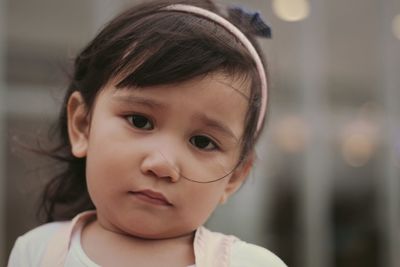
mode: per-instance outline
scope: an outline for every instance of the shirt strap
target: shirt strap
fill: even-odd
[[[194,243],[194,249],[195,255],[196,267],[208,267],[212,266],[225,267],[229,267],[231,264],[231,255],[232,245],[239,239],[234,236],[230,235],[226,235],[219,233],[213,232],[201,226],[196,232]]]
[[[70,247],[72,235],[75,229],[77,229],[79,225],[86,222],[91,217],[95,216],[96,212],[94,211],[85,211],[87,212],[80,213],[69,222],[67,222],[61,226],[61,227],[50,239],[48,243],[43,257],[41,263],[41,267],[63,267]]]

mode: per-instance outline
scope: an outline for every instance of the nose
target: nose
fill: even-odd
[[[164,178],[168,179],[172,182],[177,182],[180,176],[180,172],[177,165],[173,160],[174,159],[169,158],[160,151],[154,151],[145,156],[140,166],[141,172],[146,175],[150,175],[159,178]]]

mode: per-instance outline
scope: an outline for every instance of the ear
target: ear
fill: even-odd
[[[76,91],[71,94],[69,98],[67,105],[68,128],[68,132],[72,150],[72,154],[76,157],[81,158],[85,157],[87,153],[88,143],[88,137],[89,133],[90,121],[88,114],[86,105],[80,92]]]
[[[253,165],[255,156],[254,152],[250,152],[250,153],[246,158],[244,162],[234,171],[228,183],[225,188],[225,190],[220,200],[220,204],[224,204],[228,199],[228,198],[236,192],[241,186],[246,179]]]

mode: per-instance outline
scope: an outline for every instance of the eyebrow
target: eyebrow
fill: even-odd
[[[137,96],[131,95],[123,95],[125,96],[119,95],[113,95],[113,99],[119,102],[125,103],[131,105],[137,105],[137,104],[149,107],[150,108],[166,109],[166,105],[164,103],[151,99],[144,97]]]
[[[195,118],[196,119],[203,122],[206,126],[214,129],[220,132],[225,135],[234,139],[239,142],[239,139],[233,132],[230,128],[221,122],[213,119],[204,114],[198,114],[194,116]]]

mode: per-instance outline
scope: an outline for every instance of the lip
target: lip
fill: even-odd
[[[162,193],[150,190],[146,189],[148,190],[130,191],[129,193],[134,196],[141,200],[151,204],[167,206],[172,206],[172,204]]]

